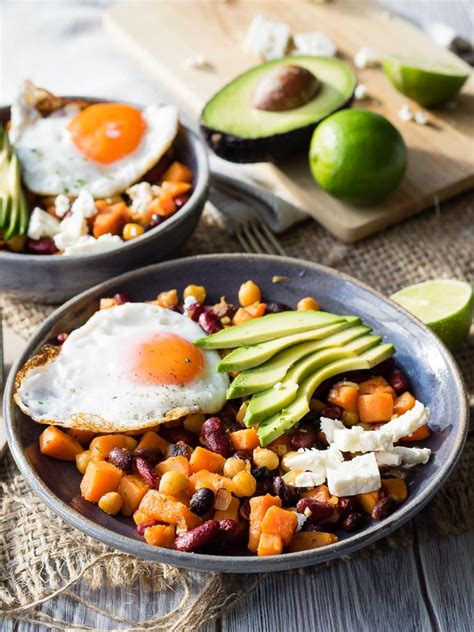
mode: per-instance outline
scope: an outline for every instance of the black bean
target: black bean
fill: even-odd
[[[191,498],[189,507],[192,512],[199,516],[201,516],[205,514],[212,509],[214,502],[215,498],[215,494],[211,489],[203,487],[196,491]]]

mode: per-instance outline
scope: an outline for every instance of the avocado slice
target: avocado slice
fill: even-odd
[[[280,337],[323,327],[330,324],[344,321],[345,317],[321,311],[289,311],[266,315],[229,328],[223,329],[215,333],[197,340],[195,344],[204,349],[220,349],[233,348],[245,345],[257,344]]]
[[[353,325],[358,323],[347,320],[345,320],[326,326],[327,327],[314,328],[308,331],[300,332],[272,340],[269,340],[260,344],[248,346],[243,346],[235,349],[221,360],[217,366],[218,372],[223,372],[240,371],[256,367],[262,364],[274,356],[277,352],[302,342],[310,340],[317,340],[324,341],[329,336],[343,330],[347,329]],[[325,347],[324,343],[321,348]]]
[[[337,110],[350,105],[356,83],[355,75],[347,63],[336,58],[309,56],[289,56],[284,58],[267,62],[252,68],[238,76],[226,85],[207,102],[201,114],[201,130],[208,144],[218,156],[231,161],[244,163],[249,162],[276,161],[295,154],[299,150],[306,149],[315,125]],[[314,76],[319,88],[310,92],[311,99],[287,99],[288,104],[304,103],[298,107],[289,107],[283,110],[260,109],[255,102],[255,95],[260,93],[263,82],[278,68],[287,65],[304,69]],[[288,89],[289,83],[282,82],[283,90]],[[288,97],[297,96],[289,93]]]
[[[29,211],[21,183],[21,167],[17,156],[9,141],[8,133],[0,124],[0,229],[3,233],[3,239],[8,240],[17,235],[23,235],[27,232],[29,217]]]
[[[326,349],[305,357],[294,365],[279,384],[277,390],[276,385],[269,389],[258,393],[252,397],[244,418],[244,422],[247,427],[257,424],[274,413],[283,409],[295,399],[299,386],[308,375],[313,375],[319,369],[325,371],[323,367],[327,367],[346,357],[350,361],[354,359],[381,342],[381,336],[365,335],[344,346]]]
[[[285,377],[287,372],[295,362],[310,354],[320,351],[322,347],[322,341],[327,348],[335,347],[335,352],[343,353],[344,345],[361,336],[370,332],[370,328],[365,326],[356,326],[342,331],[324,339],[324,341],[319,340],[302,342],[278,353],[270,360],[255,368],[241,372],[232,382],[227,392],[227,399],[242,397],[266,390]],[[343,357],[355,355],[347,350],[345,355],[338,356]]]
[[[339,360],[327,365],[304,380],[299,387],[296,397],[288,407],[265,419],[260,425],[257,432],[260,443],[264,447],[287,432],[310,411],[309,402],[315,390],[326,380],[346,371],[370,369],[392,356],[395,350],[393,344],[380,344],[365,352],[356,358],[351,358]]]

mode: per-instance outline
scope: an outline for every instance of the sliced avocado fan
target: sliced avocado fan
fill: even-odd
[[[295,364],[281,381],[265,391],[260,392],[253,396],[247,409],[244,419],[244,423],[248,427],[256,424],[288,406],[296,398],[299,391],[299,386],[307,376],[312,375],[319,370],[324,376],[324,371],[332,366],[337,365],[337,361],[346,358],[349,365],[359,359],[363,353],[382,342],[380,336],[367,335],[356,339],[342,347],[336,347],[323,350],[307,356]],[[354,370],[348,368],[345,370]]]
[[[0,231],[3,235],[3,240],[8,240],[15,236],[26,234],[28,227],[29,213],[28,208],[21,184],[21,172],[19,160],[9,140],[8,134],[4,127],[0,125]]]
[[[343,349],[344,345],[370,332],[370,328],[365,326],[354,326],[321,340],[302,342],[280,352],[258,367],[243,371],[233,380],[227,392],[227,399],[242,397],[266,390],[284,378],[288,370],[299,360],[324,348],[339,347]],[[347,352],[347,356],[351,356],[352,352]]]
[[[297,390],[296,396],[288,406],[279,412],[268,417],[260,423],[257,433],[262,447],[267,445],[287,432],[310,411],[309,402],[316,389],[326,380],[346,371],[370,369],[392,356],[395,350],[393,344],[379,344],[358,356],[335,361],[323,367],[302,381]]]

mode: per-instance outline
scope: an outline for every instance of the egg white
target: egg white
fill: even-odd
[[[67,129],[68,123],[80,112],[75,105],[68,105],[45,118],[33,117],[25,120],[21,129],[15,136],[15,148],[20,161],[24,182],[28,189],[40,195],[58,195],[64,193],[71,195],[78,195],[81,189],[86,189],[96,198],[108,197],[122,192],[137,181],[158,162],[171,145],[177,133],[178,125],[177,107],[169,105],[164,106],[148,105],[142,111],[142,115],[148,126],[140,144],[136,150],[122,159],[109,164],[101,164],[90,160],[79,151],[72,141]]]
[[[229,383],[227,375],[215,371],[220,355],[215,351],[204,351],[205,365],[202,374],[195,380],[184,385],[138,384],[127,372],[135,344],[161,333],[172,333],[192,342],[203,336],[201,328],[188,317],[151,304],[129,303],[95,313],[85,324],[70,334],[55,357],[48,357],[44,364],[33,359],[19,374],[15,399],[22,410],[37,422],[102,432],[113,432],[137,430],[175,419],[194,412],[215,413],[221,410],[226,400],[225,394]]]

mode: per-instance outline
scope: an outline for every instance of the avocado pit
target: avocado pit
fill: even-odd
[[[257,85],[251,104],[253,108],[260,110],[278,112],[291,110],[303,106],[314,98],[321,88],[321,83],[312,72],[300,66],[287,64],[282,64],[268,71]]]

